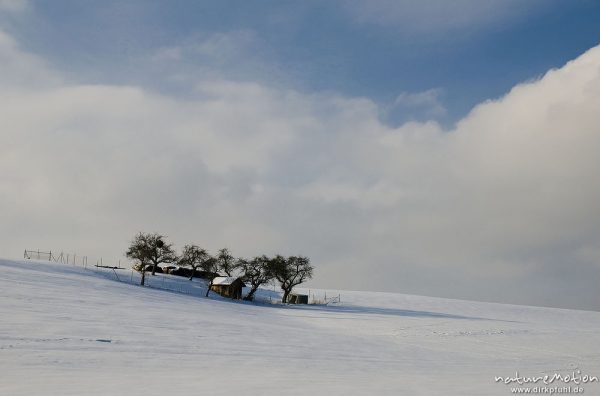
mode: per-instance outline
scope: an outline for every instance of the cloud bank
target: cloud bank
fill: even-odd
[[[394,128],[380,122],[378,106],[370,100],[323,93],[310,94],[250,81],[242,82],[218,78],[200,80],[189,98],[177,98],[132,86],[75,84],[34,55],[22,51],[12,38],[0,34],[0,219],[0,254],[17,257],[25,247],[76,250],[81,254],[120,258],[133,234],[139,230],[163,232],[180,245],[193,241],[213,251],[227,245],[238,255],[271,254],[308,254],[317,268],[314,286],[392,291],[505,302],[598,309],[597,286],[600,273],[600,181],[596,174],[600,164],[600,47],[596,47],[559,69],[550,71],[538,80],[518,85],[500,99],[479,104],[450,131],[433,121],[410,122]]]

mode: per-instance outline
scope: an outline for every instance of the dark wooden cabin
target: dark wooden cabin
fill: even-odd
[[[192,270],[193,272],[193,277],[196,278],[209,279],[216,276],[216,277],[221,276],[217,273],[213,273],[199,270],[194,271],[190,268],[186,268],[180,267],[170,266],[167,272],[168,274],[178,276],[185,277],[189,278],[192,274]]]
[[[240,278],[230,277],[215,277],[212,282],[211,290],[225,297],[236,299],[242,299],[242,288],[247,286],[243,282]]]

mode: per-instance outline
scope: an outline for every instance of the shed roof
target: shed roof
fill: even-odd
[[[213,280],[212,284],[215,285],[230,285],[232,284],[237,280],[241,278],[231,277],[215,277]]]

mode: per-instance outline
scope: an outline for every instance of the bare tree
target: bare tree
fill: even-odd
[[[210,291],[215,277],[219,275],[217,274],[218,268],[218,260],[211,256],[209,256],[201,262],[199,266],[207,275],[209,282],[206,293],[205,297],[208,297]]]
[[[239,267],[242,272],[242,279],[246,282],[250,284],[251,289],[244,299],[247,300],[252,301],[257,290],[261,285],[266,283],[273,279],[273,276],[271,272],[270,259],[265,255],[256,257],[251,260],[242,259],[238,259],[238,263]]]
[[[206,250],[199,247],[199,246],[191,244],[192,245],[185,245],[183,248],[182,254],[177,261],[178,265],[185,267],[191,267],[191,274],[189,280],[191,281],[195,275],[196,269],[200,267],[204,261],[208,260],[210,256]]]
[[[312,278],[313,268],[310,264],[310,260],[306,257],[302,256],[291,256],[287,258],[287,259],[279,255],[270,260],[269,266],[273,276],[281,283],[281,288],[283,292],[282,302],[286,302],[289,295],[294,287]]]
[[[126,252],[126,257],[138,261],[137,270],[142,271],[142,277],[141,284],[144,285],[145,281],[145,273],[147,266],[152,265],[152,275],[155,275],[156,268],[159,264],[166,263],[170,263],[176,261],[176,255],[171,244],[165,243],[164,236],[156,233],[145,233],[139,232],[134,238]]]
[[[218,254],[216,258],[217,259],[218,269],[224,272],[227,276],[231,277],[233,273],[237,268],[238,261],[232,256],[227,248],[222,248],[224,249],[219,250]]]
[[[145,242],[144,236],[141,233],[136,236],[127,250],[125,254],[127,258],[134,260],[136,262],[133,268],[136,270],[141,272],[141,285],[144,286],[145,284],[145,276],[146,268],[149,262],[149,255],[150,255],[148,246]]]

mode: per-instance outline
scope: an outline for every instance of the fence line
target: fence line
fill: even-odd
[[[71,253],[60,251],[60,253],[51,251],[31,250],[24,249],[24,259],[31,259],[57,262],[55,263],[70,264],[87,268],[90,264],[90,262],[95,263],[93,266],[100,267],[104,266],[104,261],[103,257],[95,258],[91,258],[86,255],[78,255],[75,253]],[[116,267],[121,268],[121,260],[118,260]]]
[[[24,258],[29,259],[46,261],[72,265],[93,272],[125,284],[139,285],[141,280],[141,273],[128,266],[124,268],[121,264],[121,260],[117,260],[115,265],[106,265],[103,257],[92,259],[85,255],[78,255],[74,253],[66,253],[62,251],[58,253],[51,251],[32,250],[24,249]],[[146,276],[145,281],[145,286],[151,288],[164,290],[186,294],[199,295],[204,295],[206,292],[206,285],[202,282],[191,282],[185,277],[180,277],[170,278],[161,274],[158,277]],[[125,273],[120,274],[116,271],[124,271]],[[89,265],[90,261],[95,264]]]

